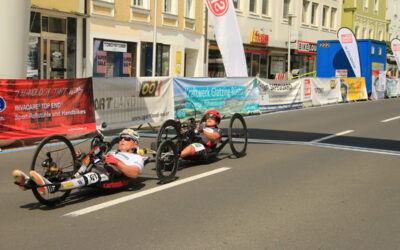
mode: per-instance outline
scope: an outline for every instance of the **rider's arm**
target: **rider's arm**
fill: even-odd
[[[203,129],[203,132],[204,134],[209,140],[214,141],[219,140],[221,136],[218,132],[213,130],[213,129],[209,128],[211,129],[204,128],[206,129]]]
[[[140,167],[136,166],[130,166],[125,164],[121,161],[118,161],[116,167],[123,172],[123,174],[127,176],[128,177],[133,178],[137,178],[140,172]]]

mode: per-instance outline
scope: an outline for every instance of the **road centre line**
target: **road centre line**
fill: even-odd
[[[330,139],[336,137],[350,133],[355,131],[353,130],[345,130],[347,131],[340,132],[333,135],[328,136],[318,139],[311,141],[311,143],[319,142]]]
[[[138,198],[155,193],[161,191],[180,185],[193,181],[209,176],[231,169],[227,167],[222,167],[217,169],[207,172],[190,177],[163,185],[147,190],[137,193],[122,197],[106,202],[89,207],[65,214],[62,216],[71,217],[75,217],[93,212],[125,202]]]
[[[385,150],[360,147],[342,145],[314,142],[295,141],[273,140],[250,139],[249,139],[248,141],[249,143],[270,144],[279,144],[292,145],[313,146],[320,147],[337,149],[353,151],[362,152],[381,154],[389,155],[400,156],[400,151]]]
[[[394,120],[395,120],[400,118],[400,116],[397,116],[395,117],[390,118],[388,119],[380,121],[384,123]]]

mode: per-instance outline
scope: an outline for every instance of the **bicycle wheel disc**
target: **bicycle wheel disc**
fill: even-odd
[[[163,142],[162,142],[157,151],[156,158],[156,169],[157,175],[161,183],[164,183],[169,182],[175,179],[175,177],[178,167],[179,156],[178,153],[176,146],[172,141],[168,140],[167,140]]]
[[[70,141],[66,137],[59,135],[53,135],[43,139],[35,151],[31,166],[31,170],[35,171],[53,183],[64,181],[72,177],[77,170],[75,151]],[[48,206],[53,206],[62,201],[68,196],[71,191],[72,190],[52,192],[49,190],[46,195],[43,195],[38,192],[36,184],[31,180],[33,194],[38,200],[40,202]]]
[[[244,156],[246,153],[248,138],[247,127],[244,119],[241,114],[235,113],[231,118],[228,130],[228,134],[230,147],[234,155],[239,158]]]

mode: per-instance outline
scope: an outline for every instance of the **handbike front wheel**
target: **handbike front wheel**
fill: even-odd
[[[239,158],[245,156],[247,147],[248,139],[247,126],[243,117],[243,116],[238,113],[235,113],[232,117],[230,121],[228,132],[229,142],[232,152],[235,156]]]
[[[179,157],[177,147],[171,140],[167,140],[162,142],[158,148],[156,156],[156,169],[157,175],[161,183],[166,183],[171,181],[175,179],[176,171],[177,173]]]
[[[160,146],[162,142],[167,140],[171,140],[177,144],[180,139],[180,130],[179,123],[176,121],[171,119],[166,121],[165,121],[160,128],[157,135],[156,148]]]
[[[31,166],[31,170],[35,171],[53,183],[67,180],[72,177],[77,170],[76,157],[74,149],[70,141],[65,137],[61,135],[52,135],[43,139],[35,151]],[[49,206],[53,206],[66,199],[71,190],[65,191],[52,192],[51,187],[48,191],[46,195],[39,194],[37,185],[31,180],[33,195],[43,204]]]

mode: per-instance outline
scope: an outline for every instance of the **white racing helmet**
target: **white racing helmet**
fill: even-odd
[[[132,138],[135,142],[139,143],[139,139],[140,139],[139,133],[132,129],[128,128],[129,129],[124,129],[119,135],[121,138],[121,135],[127,135]]]

